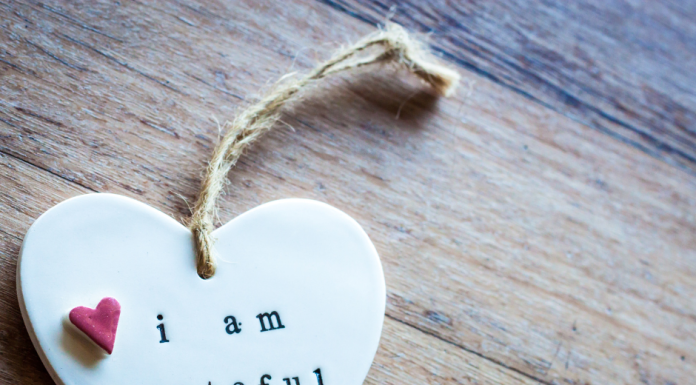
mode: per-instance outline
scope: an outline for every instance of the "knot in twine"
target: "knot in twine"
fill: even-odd
[[[431,86],[441,95],[450,96],[454,91],[460,78],[458,73],[434,61],[424,44],[410,36],[400,25],[389,23],[386,27],[365,37],[353,45],[339,50],[327,61],[323,63],[304,76],[287,80],[279,82],[269,94],[236,116],[234,120],[226,123],[228,130],[214,151],[204,176],[200,193],[194,207],[189,226],[195,241],[196,263],[199,276],[206,280],[215,274],[214,240],[211,236],[214,226],[216,202],[222,191],[227,173],[234,166],[245,149],[263,134],[271,129],[279,119],[281,110],[285,104],[298,97],[298,92],[309,85],[330,75],[376,63],[394,63],[402,65]]]

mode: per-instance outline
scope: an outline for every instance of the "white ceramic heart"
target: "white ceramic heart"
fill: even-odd
[[[38,353],[56,384],[119,384],[256,385],[261,383],[283,385],[355,385],[363,383],[378,346],[385,309],[385,284],[380,260],[372,243],[357,222],[331,206],[311,200],[289,199],[264,204],[242,215],[215,231],[218,267],[215,277],[203,281],[195,271],[192,236],[184,226],[157,210],[129,198],[108,194],[90,194],[66,200],[40,216],[26,233],[18,264],[18,295],[24,321]],[[123,306],[113,353],[109,357],[77,331],[66,326],[65,316],[76,306],[94,307],[103,297],[115,297]],[[284,327],[271,330],[268,317],[256,315],[277,312]],[[229,317],[234,316],[242,332],[228,334]],[[164,324],[168,342],[163,341],[160,324]]]

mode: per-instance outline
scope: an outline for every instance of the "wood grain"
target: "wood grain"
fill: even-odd
[[[441,0],[432,1],[356,0],[322,0],[336,9],[373,24],[381,22],[392,12],[395,21],[416,30],[431,34],[434,47],[446,57],[461,66],[559,112],[656,157],[696,175],[696,83],[691,69],[696,65],[696,1],[666,1],[586,0],[578,1],[533,1],[521,0],[456,2]]]
[[[316,87],[283,118],[284,123],[260,142],[232,173],[227,196],[221,202],[220,218],[223,222],[261,203],[290,196],[323,200],[353,215],[373,239],[382,259],[387,280],[388,306],[384,337],[367,383],[689,384],[696,369],[696,282],[696,178],[682,166],[671,165],[556,108],[515,91],[469,67],[460,67],[465,84],[456,98],[438,101],[420,82],[388,67],[343,76]],[[21,326],[14,291],[14,267],[21,238],[33,219],[64,198],[90,191],[118,193],[137,198],[180,220],[189,215],[185,200],[194,200],[203,168],[219,135],[213,117],[229,119],[286,71],[307,69],[339,42],[351,41],[372,30],[372,26],[320,2],[296,1],[279,4],[250,1],[193,3],[183,1],[70,3],[13,2],[0,4],[0,154],[0,220],[2,273],[0,323],[14,338],[2,344],[0,379],[7,383],[49,383]]]

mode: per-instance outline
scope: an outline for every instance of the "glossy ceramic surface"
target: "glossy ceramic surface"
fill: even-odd
[[[57,384],[151,384],[222,385],[245,384],[358,385],[364,381],[379,343],[385,308],[385,282],[376,249],[358,223],[339,210],[317,201],[290,199],[266,203],[242,215],[215,231],[218,266],[216,275],[207,281],[197,277],[191,234],[184,226],[162,213],[135,200],[111,194],[90,194],[66,200],[37,219],[25,236],[18,265],[17,285],[22,313],[32,341]],[[76,306],[94,307],[104,297],[114,297],[122,307],[112,356],[107,354],[70,325],[66,315]]]

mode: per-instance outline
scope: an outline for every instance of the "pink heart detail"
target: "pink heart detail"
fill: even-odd
[[[109,355],[113,351],[118,323],[121,311],[121,307],[118,301],[114,298],[106,297],[99,302],[95,310],[82,306],[72,309],[69,314],[69,319],[77,328],[83,332],[99,346],[105,350]]]

